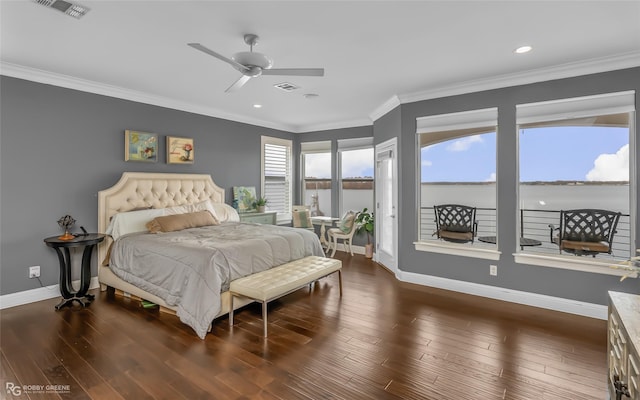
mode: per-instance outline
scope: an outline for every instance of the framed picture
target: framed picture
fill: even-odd
[[[190,138],[177,137],[167,136],[167,164],[194,164],[194,140]]]
[[[157,134],[129,130],[125,130],[125,161],[152,162],[157,162],[158,146]]]
[[[256,200],[256,191],[255,187],[235,186],[237,187],[233,187],[234,201],[233,200],[234,205],[239,213],[250,212],[255,211],[254,203]]]

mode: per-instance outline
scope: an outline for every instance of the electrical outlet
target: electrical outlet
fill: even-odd
[[[497,276],[497,265],[490,265],[490,275],[493,276]]]
[[[40,277],[40,266],[33,266],[29,267],[29,278],[36,278]]]

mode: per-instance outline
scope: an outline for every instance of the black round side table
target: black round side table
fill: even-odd
[[[106,235],[97,233],[88,233],[90,234],[80,235],[71,240],[61,240],[56,236],[44,239],[46,245],[53,248],[56,252],[58,256],[60,267],[60,274],[59,281],[60,291],[63,298],[60,303],[54,307],[58,310],[63,307],[72,305],[73,301],[78,301],[84,308],[94,300],[95,296],[87,293],[90,285],[91,273],[91,255],[96,245],[103,241]],[[81,285],[79,290],[74,293],[71,281],[71,260],[69,248],[84,247],[81,266]]]

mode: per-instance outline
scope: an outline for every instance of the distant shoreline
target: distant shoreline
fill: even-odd
[[[519,184],[526,185],[544,185],[567,186],[596,186],[609,185],[607,186],[616,185],[629,185],[629,181],[533,181],[529,182],[522,182]],[[491,185],[497,183],[494,181],[490,182],[421,182],[421,184],[438,185]]]

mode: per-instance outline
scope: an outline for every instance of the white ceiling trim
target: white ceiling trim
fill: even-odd
[[[386,114],[394,109],[401,104],[399,97],[396,95],[394,95],[382,104],[372,112],[369,116],[372,121],[375,121]]]
[[[443,97],[520,85],[591,74],[616,70],[640,66],[640,51],[612,57],[607,57],[565,64],[518,73],[505,75],[484,79],[465,82],[459,84],[440,87],[413,93],[398,95],[402,104]]]
[[[373,121],[367,117],[362,119],[356,119],[347,121],[343,121],[311,125],[302,126],[298,126],[296,130],[291,132],[296,133],[307,133],[319,131],[323,131],[337,129],[343,129],[348,128],[365,126],[369,126],[373,125]]]
[[[401,104],[462,94],[565,78],[640,66],[640,51],[615,56],[559,65],[552,67],[523,72],[439,87],[412,93],[394,95],[369,114],[368,118],[302,126],[291,126],[253,118],[242,115],[228,113],[218,109],[205,107],[115,86],[105,84],[0,61],[0,74],[21,79],[92,93],[174,109],[294,133],[301,133],[372,125],[378,119]]]
[[[251,118],[246,116],[228,113],[218,109],[204,107],[168,98],[88,80],[5,62],[0,61],[0,75],[71,89],[127,100],[208,116],[289,132],[296,132],[291,126],[276,124],[269,121]]]

